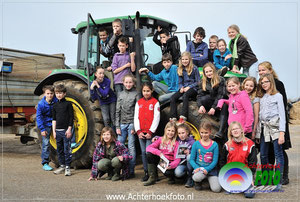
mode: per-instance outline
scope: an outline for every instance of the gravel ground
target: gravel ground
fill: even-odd
[[[25,200],[30,201],[48,201],[52,200],[59,201],[93,201],[104,201],[108,200],[107,196],[113,194],[123,196],[126,201],[130,200],[143,201],[141,200],[158,201],[163,200],[167,201],[184,200],[190,199],[199,201],[247,201],[242,194],[236,194],[226,195],[225,192],[219,193],[213,193],[208,190],[197,191],[192,188],[188,189],[183,186],[183,182],[172,185],[167,184],[167,179],[161,176],[162,180],[152,186],[144,187],[139,179],[143,176],[141,164],[136,167],[136,178],[124,181],[119,181],[115,182],[103,180],[88,182],[90,171],[89,169],[72,170],[72,176],[66,177],[63,175],[54,175],[53,172],[44,172],[40,163],[40,149],[38,145],[33,142],[24,145],[20,143],[19,138],[13,135],[3,134],[1,136],[2,140],[0,144],[3,152],[0,159],[1,179],[1,199],[13,201]],[[277,193],[258,193],[253,201],[257,200],[294,201],[300,201],[299,172],[299,168],[300,164],[299,159],[300,153],[299,149],[300,143],[300,125],[290,125],[293,148],[288,151],[290,163],[290,184],[283,187],[283,192]]]

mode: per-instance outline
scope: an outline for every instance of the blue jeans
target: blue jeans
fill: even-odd
[[[115,120],[116,104],[114,101],[113,103],[102,105],[100,105],[102,115],[104,123],[104,124],[106,127],[109,126],[113,128],[114,126]]]
[[[152,139],[140,139],[139,137],[139,141],[141,149],[142,160],[143,164],[144,172],[148,172],[148,166],[146,154],[146,147],[147,147],[152,143],[151,140]]]
[[[50,136],[52,129],[50,126],[49,128],[45,128],[45,130],[47,133],[47,135],[46,136],[42,136],[42,150],[41,154],[42,164],[43,165],[47,163],[48,164],[50,160],[49,157],[50,153],[49,148],[50,145],[49,144]]]
[[[175,170],[175,175],[177,178],[181,178],[186,175],[187,172],[191,174],[193,171],[193,169],[189,162],[190,160],[190,155],[187,156],[187,161],[185,163],[178,165],[176,169]]]
[[[163,103],[171,98],[173,94],[177,93],[175,92],[171,92],[168,90],[168,86],[162,83],[157,81],[153,81],[152,83],[153,85],[154,91],[160,95],[158,99],[160,103]]]
[[[275,157],[276,161],[276,164],[279,165],[280,177],[280,185],[282,182],[283,173],[284,163],[284,159],[282,145],[279,145],[278,143],[278,139],[274,140],[271,140],[271,142],[265,142],[264,136],[262,132],[260,142],[260,150],[261,164],[264,165],[268,165],[269,163],[269,154],[268,156],[269,148],[269,144],[273,144]]]
[[[134,124],[132,123],[128,124],[121,124],[120,127],[121,131],[121,135],[118,136],[118,141],[119,141],[124,144],[128,135],[128,147],[129,153],[133,158],[130,160],[129,165],[130,170],[130,174],[133,174],[134,172],[135,165],[136,161],[136,156],[135,139],[135,134],[131,134],[131,130],[135,129],[134,128]]]
[[[70,166],[72,158],[71,142],[71,138],[67,138],[65,134],[67,130],[59,131],[56,130],[56,135],[57,153],[60,166],[61,165],[63,165]]]

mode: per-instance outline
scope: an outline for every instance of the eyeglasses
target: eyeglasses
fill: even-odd
[[[263,85],[271,82],[269,81],[265,81],[260,83],[262,84],[260,85]]]

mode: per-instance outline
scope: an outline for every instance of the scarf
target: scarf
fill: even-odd
[[[237,44],[238,38],[242,35],[240,34],[241,33],[237,34],[235,38],[231,40],[230,39],[229,46],[229,50],[231,51],[232,55],[231,66],[233,66],[236,58],[238,58],[237,49]],[[231,45],[232,41],[234,41],[233,50],[231,50]]]

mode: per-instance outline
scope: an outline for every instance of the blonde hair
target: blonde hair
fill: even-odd
[[[175,122],[171,122],[171,121],[167,123],[164,130],[164,134],[162,138],[161,143],[162,145],[166,145],[168,141],[167,135],[166,134],[166,130],[169,128],[173,127],[175,130],[175,134],[172,139],[171,142],[171,146],[174,146],[178,135],[177,126]]]
[[[122,82],[124,82],[127,77],[132,79],[133,83],[134,83],[134,87],[136,87],[136,78],[131,74],[127,74],[122,78]]]
[[[239,34],[240,32],[240,28],[235,24],[233,24],[229,26],[227,30],[232,29],[238,32]]]
[[[189,59],[189,63],[187,67],[185,67],[186,70],[189,76],[192,73],[193,69],[194,66],[192,61],[192,57],[190,53],[191,52],[184,51],[186,52],[183,52],[179,61],[179,66],[177,71],[179,76],[182,76],[183,75],[182,71],[183,73],[183,68],[184,68],[182,64],[182,60],[181,62],[182,57],[187,56]]]
[[[203,74],[202,83],[202,87],[203,91],[206,91],[206,83],[208,79],[205,73],[205,70],[207,67],[211,67],[213,71],[213,76],[211,80],[211,84],[212,88],[214,88],[218,86],[220,82],[220,78],[217,73],[215,66],[210,62],[209,62],[205,64],[203,68]]]
[[[271,74],[273,75],[274,79],[279,79],[278,76],[275,71],[274,71],[271,63],[267,61],[265,61],[261,63],[257,66],[262,66],[270,71]]]
[[[257,82],[255,77],[252,77],[250,76],[248,77],[243,81],[242,85],[242,89],[245,90],[245,85],[247,81],[252,81],[254,85],[254,87],[252,91],[249,95],[250,99],[252,100],[256,97],[257,91]]]
[[[262,97],[263,97],[266,92],[262,87],[262,84],[261,83],[264,78],[267,78],[270,83],[270,95],[276,95],[274,94],[278,93],[273,75],[271,74],[266,74],[261,76],[258,83],[259,83],[258,86],[258,91],[257,96],[261,98]]]
[[[116,135],[112,128],[110,127],[104,127],[101,132],[100,140],[101,144],[103,144],[104,146],[105,142],[103,138],[103,134],[109,131],[110,132],[111,138],[110,143],[113,142],[117,141],[116,140]]]
[[[241,130],[242,142],[243,142],[247,141],[245,140],[245,136],[243,128],[240,122],[236,121],[232,121],[234,122],[231,122],[228,128],[228,134],[227,132],[228,138],[228,143],[229,147],[231,145],[233,140],[231,139],[233,139],[232,134],[232,129],[234,125],[237,125]]]

